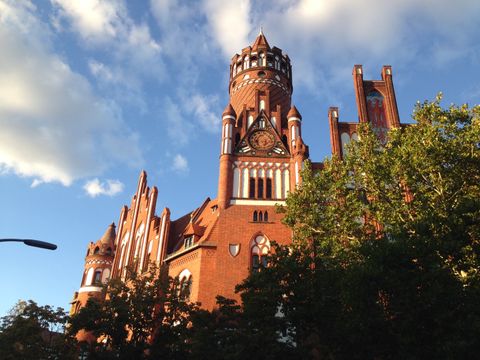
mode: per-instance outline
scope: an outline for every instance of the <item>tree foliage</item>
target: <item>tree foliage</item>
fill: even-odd
[[[80,312],[72,317],[69,332],[74,335],[81,330],[90,332],[98,341],[93,343],[88,350],[90,359],[135,359],[154,358],[161,353],[161,357],[165,359],[181,359],[187,351],[186,342],[190,313],[196,309],[198,305],[187,302],[188,294],[182,293],[177,279],[159,276],[159,269],[152,265],[147,272],[140,274],[127,268],[125,279],[116,278],[109,281],[105,288],[107,296],[105,302],[91,298]]]
[[[293,229],[294,241],[291,247],[276,246],[268,267],[253,275],[240,286],[246,313],[251,305],[261,316],[263,309],[281,309],[282,315],[272,329],[291,329],[291,343],[298,357],[307,358],[458,358],[471,358],[475,356],[474,349],[479,348],[480,323],[479,294],[480,182],[480,108],[464,106],[442,109],[439,97],[436,101],[417,104],[413,114],[416,124],[389,131],[389,142],[382,146],[367,123],[359,126],[359,141],[350,146],[344,160],[333,158],[326,161],[321,173],[315,173],[307,166],[302,175],[302,185],[286,200],[284,223]]]
[[[67,321],[68,317],[62,308],[58,308],[54,309],[48,305],[44,306],[40,306],[35,302],[31,300],[27,301],[19,301],[12,309],[8,315],[2,317],[0,328],[0,358],[5,360],[14,359],[34,360],[53,359],[72,359],[75,352],[74,342],[69,338],[64,336],[64,328]]]

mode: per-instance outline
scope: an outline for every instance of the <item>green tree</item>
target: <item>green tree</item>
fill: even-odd
[[[389,142],[382,146],[368,124],[359,125],[359,142],[351,145],[344,160],[333,158],[325,161],[323,171],[314,174],[308,165],[302,175],[302,185],[286,200],[284,223],[293,229],[294,241],[291,247],[276,246],[268,267],[250,277],[240,286],[245,312],[268,317],[262,321],[270,334],[287,330],[298,357],[406,359],[427,358],[476,358],[475,349],[479,348],[480,322],[479,300],[480,176],[480,108],[464,106],[442,109],[439,98],[435,101],[416,105],[413,116],[416,124],[389,131]],[[278,322],[272,317],[273,309],[281,309],[282,315]]]
[[[159,276],[159,269],[154,266],[150,266],[148,271],[141,275],[127,268],[125,279],[116,278],[109,281],[105,288],[107,296],[106,301],[89,300],[86,305],[79,313],[72,317],[69,332],[74,335],[82,329],[92,333],[99,341],[90,345],[88,351],[90,359],[133,359],[154,358],[158,353],[164,359],[175,358],[181,359],[187,351],[186,345],[186,337],[188,332],[189,314],[196,309],[197,305],[188,302],[188,294],[183,293],[178,284],[178,280]]]
[[[33,359],[37,360],[48,359],[73,359],[75,351],[74,341],[64,335],[64,330],[68,317],[62,308],[54,309],[48,305],[44,306],[40,306],[35,302],[31,300],[27,301],[20,301],[15,305],[7,316],[2,317],[0,328],[0,358],[5,360],[12,359]]]

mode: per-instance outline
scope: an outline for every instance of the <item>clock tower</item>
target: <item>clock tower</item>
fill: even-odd
[[[230,101],[222,116],[222,139],[218,195],[218,206],[224,209],[234,205],[252,205],[256,204],[273,205],[284,200],[288,194],[300,181],[299,173],[303,162],[308,156],[308,147],[304,145],[301,135],[301,116],[296,108],[291,105],[292,85],[292,71],[289,57],[278,48],[270,46],[261,31],[252,45],[243,49],[241,53],[233,56],[230,67],[230,76],[229,87]]]

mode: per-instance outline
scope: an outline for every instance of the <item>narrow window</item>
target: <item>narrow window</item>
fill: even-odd
[[[255,178],[252,178],[251,176],[249,183],[250,183],[249,192],[249,198],[255,198]]]
[[[263,222],[263,214],[260,210],[259,215],[259,222]]]
[[[238,132],[235,136],[235,147],[237,146],[240,141],[240,135]]]
[[[258,221],[258,215],[257,211],[254,211],[253,216],[253,221],[256,222]]]
[[[193,246],[194,241],[193,236],[189,236],[184,239],[184,245],[185,249],[189,248],[189,247]]]
[[[101,280],[102,270],[96,270],[94,276],[94,278],[93,283],[96,284],[100,284],[101,282]]]
[[[253,255],[252,256],[252,271],[255,272],[259,271],[260,267],[260,260],[259,255],[255,255],[257,254]]]
[[[94,254],[98,254],[100,249],[98,248],[100,247],[95,247],[94,252]]]
[[[184,300],[188,300],[190,296],[191,290],[192,281],[192,277],[191,276],[189,277],[184,277],[180,282],[180,298]]]
[[[266,210],[264,213],[264,219],[262,219],[266,222],[268,222],[268,213]]]
[[[260,110],[264,110],[265,108],[265,102],[264,100],[260,100],[259,106]]]
[[[264,184],[263,179],[259,178],[261,179],[258,179],[258,198],[263,198],[263,188]]]
[[[266,197],[267,199],[271,199],[272,197],[272,180],[271,178],[267,178],[266,181]]]

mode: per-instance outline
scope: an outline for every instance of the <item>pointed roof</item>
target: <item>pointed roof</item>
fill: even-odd
[[[115,227],[115,223],[112,222],[112,224],[110,224],[106,231],[100,240],[100,243],[109,246],[113,246],[114,244],[115,239],[116,235]]]
[[[234,117],[236,117],[236,115],[235,111],[232,106],[231,103],[229,103],[224,110],[222,117],[225,116],[230,115]]]
[[[289,111],[287,115],[287,119],[290,118],[297,118],[301,120],[302,118],[302,117],[297,108],[293,105],[292,106]]]
[[[255,40],[252,46],[252,50],[254,50],[260,47],[263,48],[265,48],[269,50],[271,49],[265,36],[263,33],[262,29],[261,29],[259,34]]]

